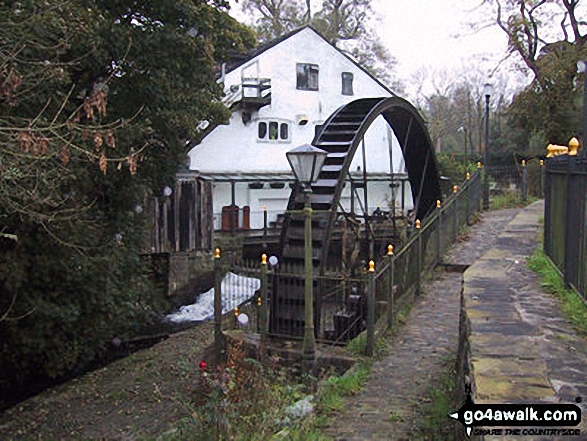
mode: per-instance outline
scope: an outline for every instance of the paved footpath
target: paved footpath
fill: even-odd
[[[447,372],[447,361],[455,361],[458,347],[460,301],[462,282],[462,274],[438,271],[433,281],[423,287],[423,294],[416,302],[410,312],[403,327],[397,337],[389,341],[385,357],[373,364],[371,375],[361,395],[353,399],[346,409],[334,418],[330,427],[324,430],[325,434],[336,440],[409,440],[422,436],[422,432],[414,433],[414,423],[418,421],[418,410],[421,404],[428,400],[428,393],[442,374]],[[519,210],[510,209],[484,213],[480,222],[470,228],[468,240],[459,242],[445,255],[445,262],[470,265],[495,244],[500,232],[512,220]],[[423,435],[428,439],[444,439],[443,435],[435,434]]]
[[[582,408],[583,422],[577,427],[581,432],[580,436],[567,437],[551,436],[523,436],[524,440],[570,440],[587,439],[587,425],[584,418],[587,413],[587,342],[562,318],[557,298],[542,292],[538,276],[526,267],[525,260],[536,249],[535,240],[540,231],[539,220],[543,215],[543,204],[539,202],[531,205],[515,217],[500,234],[494,246],[471,266],[464,274],[463,307],[468,345],[467,362],[475,403],[557,403],[574,404],[578,402]],[[485,437],[485,440],[510,440],[521,439],[503,436]],[[531,427],[525,429],[537,434],[539,428]]]

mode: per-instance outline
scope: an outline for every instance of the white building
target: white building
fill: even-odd
[[[233,111],[228,124],[214,127],[201,142],[189,151],[191,174],[212,183],[213,224],[215,229],[227,228],[227,216],[233,203],[239,207],[239,228],[262,228],[264,223],[264,210],[268,210],[268,222],[275,222],[285,210],[290,193],[289,182],[294,180],[285,153],[295,147],[311,143],[317,128],[339,107],[358,98],[394,96],[391,91],[348,56],[333,46],[312,28],[305,26],[260,48],[245,60],[226,68],[220,81],[224,82],[225,102]],[[390,186],[390,173],[397,177],[406,177],[405,164],[400,147],[389,125],[380,116],[368,130],[364,138],[365,159],[361,151],[357,151],[351,167],[352,173],[361,179],[365,170],[370,180],[367,205],[367,210],[372,213],[377,207],[388,212],[394,198],[396,208],[408,210],[413,207],[411,190],[407,182],[394,190]],[[351,207],[350,186],[346,186],[341,199],[342,206],[348,211]],[[354,211],[361,212],[364,202],[354,204]]]

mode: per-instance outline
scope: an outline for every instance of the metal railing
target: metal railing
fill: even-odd
[[[545,174],[545,170],[544,161],[537,159],[527,161],[523,160],[519,163],[515,163],[508,165],[500,165],[490,166],[488,170],[489,178],[489,193],[491,198],[504,195],[514,195],[520,198],[521,201],[526,201],[529,196],[542,198],[544,196]]]
[[[439,200],[436,208],[422,224],[418,219],[408,238],[395,253],[392,246],[367,272],[351,278],[338,271],[328,271],[323,275],[314,277],[315,300],[314,305],[314,317],[315,333],[317,340],[339,343],[347,342],[366,329],[367,333],[365,353],[372,356],[374,345],[374,323],[385,315],[387,326],[393,324],[401,307],[420,293],[425,272],[439,263],[447,250],[457,239],[462,228],[480,211],[482,191],[481,174],[478,170],[459,187],[455,186],[452,195],[441,205]],[[289,315],[279,314],[288,321],[281,324],[271,323],[272,335],[288,338],[297,337],[302,338],[304,329],[304,283],[303,268],[270,268],[264,256],[260,264],[224,264],[217,249],[215,261],[216,280],[215,287],[215,326],[217,341],[221,343],[223,329],[239,326],[238,318],[247,307],[248,329],[258,332],[264,342],[272,319],[270,303],[272,289],[284,278],[288,278],[288,285],[292,286]],[[229,271],[244,278],[241,284],[221,285],[222,278]],[[230,305],[235,314],[227,320],[226,305]]]
[[[563,275],[566,284],[576,290],[587,302],[587,158],[583,152],[583,156],[570,155],[566,154],[546,159],[546,186],[544,232],[544,251],[550,259]]]
[[[481,173],[477,172],[466,180],[461,187],[455,186],[452,195],[441,205],[438,200],[436,211],[429,216],[423,224],[416,220],[413,234],[397,253],[390,246],[387,256],[374,266],[381,268],[369,272],[368,286],[373,286],[374,292],[367,298],[372,305],[378,301],[385,302],[386,306],[385,316],[388,327],[392,326],[402,305],[409,303],[413,297],[420,294],[423,279],[425,272],[440,263],[445,253],[458,237],[462,227],[470,223],[473,216],[480,211],[482,191]],[[374,345],[374,330],[368,325],[375,322],[378,317],[368,318],[366,354],[372,356]]]

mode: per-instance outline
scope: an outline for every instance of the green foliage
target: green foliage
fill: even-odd
[[[368,362],[364,361],[359,363],[357,367],[353,368],[350,372],[342,376],[332,376],[327,379],[324,385],[324,396],[331,394],[336,394],[342,396],[350,396],[355,395],[362,391],[364,384],[368,378],[371,366]]]
[[[124,338],[154,317],[156,296],[139,257],[144,241],[145,216],[134,210],[148,195],[173,182],[176,170],[184,161],[186,140],[198,138],[197,123],[205,118],[213,124],[227,120],[229,111],[220,104],[222,90],[215,80],[215,64],[226,59],[230,53],[253,46],[252,34],[226,14],[223,2],[178,1],[78,0],[65,2],[54,0],[43,2],[0,2],[0,285],[0,405],[10,386],[16,389],[31,373],[41,378],[58,377],[84,365],[104,351],[112,337]]]
[[[463,158],[457,155],[448,153],[438,153],[436,157],[440,175],[448,177],[454,184],[462,182],[465,178],[467,172],[471,172],[477,167],[468,162],[464,162]]]
[[[580,119],[581,109],[580,90],[574,86],[575,74],[576,69],[574,57],[565,61],[557,60],[553,63],[545,63],[544,71],[545,81],[552,86],[545,90],[536,79],[515,97],[507,113],[513,126],[524,129],[530,137],[540,136],[540,143],[533,143],[528,149],[528,153],[543,154],[547,144],[552,143],[566,145],[573,136],[582,132]],[[544,58],[559,58],[554,55],[545,55]]]
[[[454,371],[455,359],[446,359],[444,365],[444,370],[427,393],[427,398],[418,411],[419,419],[415,431],[415,439],[431,440],[433,439],[454,440],[454,421],[447,416],[454,411],[456,407],[454,402],[455,384],[456,373]]]
[[[511,208],[519,208],[524,207],[538,200],[538,198],[530,196],[528,196],[525,202],[522,198],[520,190],[507,190],[498,195],[491,195],[489,203],[489,210],[497,210]]]
[[[542,132],[549,143],[566,144],[571,137],[581,132],[579,123],[580,103],[576,78],[576,61],[586,58],[585,36],[581,34],[578,1],[564,1],[556,0],[544,2],[506,0],[500,3],[496,21],[508,37],[510,50],[520,56],[525,68],[533,74],[533,80],[527,88],[516,96],[508,112],[513,127],[524,129],[527,137]],[[550,8],[551,4],[556,4],[557,8]],[[552,26],[559,22],[562,26]],[[554,29],[559,29],[559,36]]]
[[[541,248],[532,255],[528,261],[528,267],[542,276],[541,284],[542,288],[547,292],[556,296],[561,300],[561,308],[566,319],[570,321],[581,334],[587,335],[587,306],[575,291],[568,288],[560,274],[548,258]]]

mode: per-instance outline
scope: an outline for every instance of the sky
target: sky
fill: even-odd
[[[494,70],[507,50],[507,39],[505,33],[495,25],[474,33],[470,29],[469,23],[480,13],[469,9],[475,2],[468,2],[461,0],[419,0],[415,1],[397,0],[374,0],[373,7],[379,18],[381,25],[376,28],[383,43],[398,60],[398,72],[402,80],[409,82],[414,73],[424,68],[430,71],[445,70],[457,73],[464,66],[472,63],[476,65],[479,71],[488,75]]]
[[[397,76],[405,85],[407,97],[413,98],[417,91],[413,78],[415,74],[424,70],[428,72],[422,92],[428,94],[434,90],[434,72],[445,71],[451,76],[458,77],[464,66],[474,64],[481,76],[486,76],[498,66],[507,49],[507,39],[504,32],[496,26],[476,32],[471,32],[469,24],[476,17],[480,17],[480,12],[470,9],[479,2],[463,0],[372,0],[372,6],[375,14],[374,26],[383,44],[398,61]],[[240,10],[241,4],[233,1],[231,14],[240,21],[250,24],[251,18],[243,15]],[[516,84],[525,80],[517,77]]]

